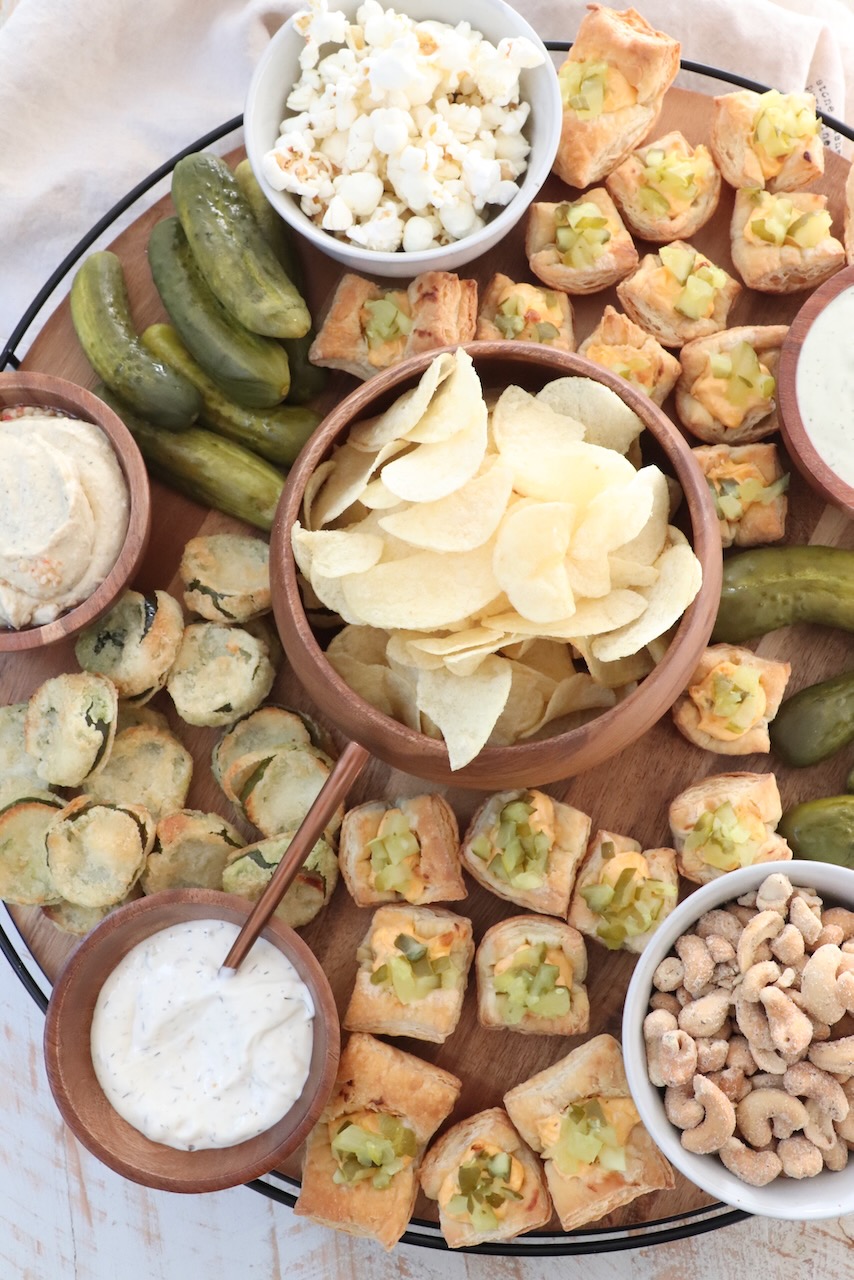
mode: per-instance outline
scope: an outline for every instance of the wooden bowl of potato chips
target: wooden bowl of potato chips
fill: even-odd
[[[721,548],[715,512],[704,478],[680,432],[647,396],[586,358],[527,343],[482,342],[415,357],[371,379],[343,400],[320,425],[290,473],[271,535],[271,572],[276,620],[291,664],[319,708],[344,732],[392,767],[436,783],[484,790],[555,782],[600,764],[636,740],[670,707],[689,680],[712,631],[721,587]]]

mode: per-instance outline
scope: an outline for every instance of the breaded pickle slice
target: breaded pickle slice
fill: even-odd
[[[154,844],[147,858],[140,880],[143,893],[150,894],[165,890],[198,887],[218,890],[222,888],[223,873],[228,857],[244,846],[244,839],[232,825],[218,814],[189,809],[180,809],[158,820]]]
[[[180,603],[165,591],[158,590],[146,595],[129,589],[104,617],[81,633],[75,645],[76,660],[84,670],[105,675],[115,684],[120,698],[144,703],[163,687],[180,645],[184,628],[183,614]]]
[[[312,921],[330,899],[337,883],[339,874],[338,860],[334,850],[325,839],[320,839],[314,846],[300,871],[276,910],[275,915],[292,928],[300,928]],[[232,852],[222,875],[222,889],[253,901],[259,898],[293,839],[295,831],[291,830]]]
[[[271,751],[251,753],[236,760],[223,780],[223,788],[228,796],[236,795],[239,809],[248,821],[267,837],[297,829],[308,812],[331,771],[332,762],[326,754],[313,746],[298,745]],[[337,831],[343,818],[343,805],[338,808],[326,828],[326,837]]]
[[[29,699],[25,721],[26,750],[35,761],[37,776],[51,785],[73,787],[79,785],[107,761],[115,734],[118,704],[116,686],[103,675],[82,672],[58,675],[44,682]]]
[[[256,708],[270,692],[275,675],[267,644],[244,629],[208,622],[192,624],[185,629],[178,655],[167,680],[167,688],[181,718],[191,725],[218,726],[229,724]]]
[[[45,782],[37,775],[35,762],[27,753],[25,743],[25,725],[27,702],[0,706],[0,807],[22,797],[32,795],[45,789]]]
[[[46,837],[48,867],[60,896],[81,907],[106,907],[116,905],[125,898],[140,876],[155,837],[155,822],[142,805],[106,805],[94,803],[88,796],[78,796],[59,812]]]
[[[48,792],[34,791],[29,796],[15,800],[0,809],[0,897],[9,902],[21,905],[42,905],[59,901],[61,895],[55,885],[48,867],[45,843],[47,831],[55,823],[64,801]]]
[[[223,622],[244,622],[271,610],[271,597],[269,563],[269,546],[263,539],[241,534],[211,534],[193,538],[185,546],[179,570],[184,587],[184,601],[187,608],[212,621]]]
[[[47,905],[42,908],[42,914],[55,926],[65,932],[78,937],[84,937],[111,912],[128,901],[132,900],[139,895],[135,888],[119,903],[104,907],[84,907],[63,899],[56,903]]]
[[[144,806],[156,821],[184,805],[192,778],[193,756],[170,731],[151,725],[142,724],[124,730],[116,735],[109,759],[102,769],[84,784],[85,793],[100,804],[139,804]]]
[[[312,740],[309,728],[303,718],[296,713],[274,705],[267,705],[259,708],[241,719],[223,734],[212,751],[211,762],[212,773],[220,786],[231,765],[242,756],[258,751],[273,750],[292,745],[310,745]],[[229,797],[235,804],[237,798]]]

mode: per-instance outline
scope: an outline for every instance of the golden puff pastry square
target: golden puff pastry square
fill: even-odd
[[[740,867],[768,861],[791,859],[792,853],[787,842],[775,832],[783,812],[776,777],[771,773],[736,772],[709,777],[682,792],[673,799],[669,808],[669,819],[680,875],[695,883],[703,884]]]
[[[721,187],[720,174],[708,149],[702,143],[694,148],[677,129],[637,149],[608,175],[605,184],[631,233],[653,243],[665,243],[689,238],[710,220],[717,208]]]
[[[678,879],[675,850],[665,847],[644,850],[634,838],[600,829],[591,839],[576,880],[568,914],[569,924],[608,949],[641,953],[657,929],[676,906],[678,894]]]
[[[419,1177],[425,1195],[438,1202],[440,1230],[451,1249],[486,1242],[501,1242],[546,1225],[552,1216],[552,1206],[540,1160],[521,1138],[503,1108],[494,1107],[471,1116],[450,1129],[433,1144],[422,1162]]]
[[[710,139],[710,148],[726,182],[734,188],[756,187],[765,188],[772,192],[796,190],[807,186],[824,173],[824,156],[815,98],[810,92],[782,94],[774,89],[761,94],[751,90],[740,90],[714,98]]]
[[[589,1023],[589,1001],[584,983],[587,973],[587,958],[584,940],[576,929],[556,919],[533,915],[521,915],[501,921],[486,931],[476,953],[479,1022],[484,1028],[542,1035],[575,1035],[587,1031]]]
[[[728,756],[770,752],[769,724],[778,712],[791,672],[790,663],[762,658],[747,648],[725,644],[708,647],[702,654],[688,687],[677,700],[672,709],[673,723],[689,741],[705,750]]]
[[[724,442],[731,444],[753,442],[773,433],[779,428],[776,396],[780,352],[789,327],[785,325],[737,326],[688,343],[681,350],[682,373],[676,385],[676,411],[682,423],[692,435],[709,443]]]
[[[462,1084],[453,1074],[362,1033],[353,1033],[342,1052],[334,1092],[307,1141],[300,1194],[294,1209],[295,1213],[349,1234],[375,1239],[390,1250],[406,1230],[418,1192],[418,1167],[429,1140],[454,1107]],[[368,1142],[383,1163],[372,1162],[362,1168],[350,1149]],[[339,1136],[358,1125],[354,1140]]]
[[[475,340],[498,341],[504,340],[531,341],[561,350],[572,352],[575,348],[572,307],[568,297],[563,292],[539,287],[526,282],[515,282],[501,273],[495,273],[481,296]]]
[[[658,253],[645,255],[635,273],[617,285],[617,294],[628,316],[655,337],[664,347],[680,347],[692,340],[718,332],[726,327],[730,309],[741,292],[740,283],[685,241],[675,241],[669,245],[663,245]]]
[[[547,285],[571,294],[584,295],[604,289],[622,279],[638,266],[638,252],[613,201],[603,186],[586,192],[578,200],[555,203],[535,203],[531,206],[526,229],[525,250],[532,272]]]
[[[404,901],[417,905],[463,899],[467,894],[459,858],[459,832],[455,814],[443,797],[435,794],[424,794],[388,802],[375,801],[356,806],[345,813],[339,836],[339,865],[347,887],[357,907]]]
[[[477,307],[477,286],[475,280],[459,278],[454,272],[429,271],[415,277],[405,289],[387,289],[353,273],[344,273],[325,310],[321,324],[309,352],[309,360],[316,365],[341,369],[363,380],[420,352],[471,341],[475,332]]]
[[[578,353],[619,375],[631,384],[646,393],[660,407],[674,387],[681,371],[681,362],[668,351],[647,331],[607,303],[598,325],[579,347]]]
[[[620,11],[597,4],[590,4],[569,54],[558,73],[563,107],[562,126],[554,170],[568,185],[583,188],[601,179],[626,157],[656,124],[665,93],[679,72],[680,42],[651,26],[633,7]]]
[[[817,286],[836,272],[845,262],[845,248],[831,233],[832,218],[827,208],[827,197],[818,193],[802,192],[776,194],[755,188],[737,190],[731,221],[731,251],[733,263],[747,286],[762,292],[786,294]]]
[[[611,1035],[599,1035],[578,1047],[561,1060],[512,1089],[503,1099],[508,1113],[523,1138],[544,1160],[547,1180],[555,1209],[565,1231],[603,1217],[647,1192],[674,1188],[674,1173],[641,1122],[628,1090],[620,1044]],[[583,1164],[568,1153],[564,1141],[574,1129],[593,1136],[604,1127],[610,1130],[592,1162]],[[608,1168],[601,1162],[604,1155],[606,1164],[626,1166]]]
[[[405,1036],[442,1044],[458,1025],[474,950],[471,921],[446,910],[406,905],[386,905],[377,909],[357,951],[358,967],[355,984],[343,1022],[345,1029],[391,1036]]]
[[[565,918],[577,866],[584,852],[591,825],[589,817],[571,806],[561,803],[540,790],[511,790],[494,794],[483,803],[473,817],[463,839],[461,856],[464,867],[482,886],[498,896],[532,911]]]
[[[740,446],[721,444],[694,448],[692,452],[705,476],[714,500],[723,547],[760,545],[778,541],[784,537],[788,505],[787,500],[788,474],[784,473],[776,446],[767,442]]]

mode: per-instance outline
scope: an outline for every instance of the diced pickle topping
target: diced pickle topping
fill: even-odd
[[[545,882],[548,866],[548,857],[552,842],[548,834],[531,821],[535,808],[534,803],[523,799],[509,802],[500,811],[498,825],[491,838],[486,835],[476,837],[471,846],[472,853],[487,862],[490,871],[495,877],[508,883],[516,889],[537,889]]]
[[[814,136],[818,131],[818,121],[814,112],[805,104],[796,104],[774,89],[761,95],[759,108],[755,117],[753,137],[754,145],[774,161],[789,155],[800,140]]]
[[[565,265],[580,269],[588,267],[600,257],[611,237],[607,218],[596,203],[582,200],[575,203],[567,202],[558,205],[555,210],[555,243]]]
[[[747,341],[739,341],[730,351],[713,353],[709,358],[709,372],[713,378],[725,381],[725,394],[729,402],[745,410],[767,403],[769,408],[776,389],[776,381],[766,367],[762,365],[754,348]]]
[[[740,737],[761,720],[766,710],[767,701],[760,674],[755,668],[723,661],[710,672],[700,684],[689,688],[688,693],[700,712],[699,728],[704,728],[709,720],[716,722],[709,726],[713,729],[720,725],[729,736]]]
[[[528,1013],[540,1017],[562,1017],[570,1011],[571,996],[559,966],[548,962],[546,942],[523,947],[514,955],[512,965],[493,975],[492,981],[501,1018],[508,1025],[518,1024]]]
[[[690,206],[699,194],[700,188],[697,179],[707,177],[711,164],[701,155],[698,159],[687,157],[680,152],[652,148],[645,154],[638,196],[639,203],[650,213],[656,216],[665,216]]]
[[[454,1218],[470,1220],[477,1231],[484,1232],[496,1229],[507,1201],[522,1199],[521,1186],[524,1180],[524,1170],[520,1162],[505,1151],[482,1151],[474,1154],[461,1164],[457,1172],[457,1191],[444,1207],[446,1213]]]
[[[759,476],[740,480],[724,477],[708,477],[708,484],[713,497],[719,518],[729,521],[738,521],[749,507],[757,503],[766,506],[788,490],[790,476],[786,474],[767,486]]]
[[[690,248],[674,244],[662,246],[658,254],[663,265],[683,287],[674,302],[674,309],[690,319],[705,318],[713,313],[717,291],[725,285],[726,277],[724,272]]]
[[[370,980],[373,985],[386,985],[391,987],[397,999],[404,1004],[412,1004],[424,998],[434,990],[455,988],[459,974],[459,968],[450,957],[450,939],[442,938],[426,941],[407,934],[400,934],[395,938],[391,955],[385,948],[379,957],[371,947],[367,955],[360,949],[357,955],[359,960],[369,959],[374,968]],[[429,955],[431,943],[438,943],[439,954]]]
[[[591,119],[601,115],[604,107],[608,66],[606,62],[593,60],[575,61],[569,60],[560,68],[559,79],[561,95],[564,108],[574,111],[581,120]]]
[[[417,874],[417,867],[420,860],[420,843],[405,814],[396,808],[386,812],[381,821],[377,837],[368,842],[367,847],[370,854],[371,871],[370,876],[373,887],[382,892],[398,892],[403,898],[417,897],[423,886]]]
[[[717,808],[703,813],[686,839],[684,848],[687,853],[697,853],[705,863],[722,871],[730,871],[742,866],[751,865],[763,842],[765,833],[764,825],[752,815],[745,813],[739,814],[728,800]]]
[[[338,1166],[333,1175],[333,1181],[339,1184],[355,1184],[368,1178],[377,1189],[388,1188],[395,1174],[410,1164],[417,1152],[417,1143],[414,1132],[393,1115],[373,1113],[357,1122],[345,1118],[340,1124],[333,1122],[338,1127],[331,1139],[331,1149]]]
[[[803,249],[814,248],[830,234],[832,218],[827,210],[802,211],[791,198],[783,195],[774,195],[756,188],[751,195],[756,207],[748,219],[747,227],[748,237],[778,247],[788,245]]]
[[[613,842],[607,841],[602,844],[602,854],[606,864],[604,877],[598,882],[581,888],[580,893],[591,912],[602,917],[596,929],[597,935],[609,949],[619,949],[628,939],[646,934],[654,927],[665,903],[676,897],[676,887],[663,881],[646,876],[638,866],[628,865],[614,878],[607,875],[607,863],[617,856]]]
[[[412,320],[396,303],[393,295],[388,294],[379,299],[366,301],[363,305],[368,317],[364,325],[364,330],[368,346],[373,348],[406,336],[411,332]]]
[[[543,1157],[552,1159],[558,1170],[566,1176],[575,1176],[583,1172],[585,1167],[596,1164],[605,1170],[626,1171],[626,1150],[618,1141],[616,1128],[608,1123],[601,1103],[594,1098],[572,1103],[562,1115],[558,1140],[543,1152]]]

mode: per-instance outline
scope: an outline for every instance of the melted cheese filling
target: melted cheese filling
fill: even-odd
[[[742,403],[736,404],[729,398],[729,379],[722,377],[715,377],[708,368],[691,386],[690,393],[714,418],[728,428],[739,428],[751,411],[761,407],[769,413],[773,407],[774,403],[773,397],[765,397],[756,387],[750,386],[742,380],[744,398]],[[760,360],[759,369],[761,374],[770,378],[770,370]]]

